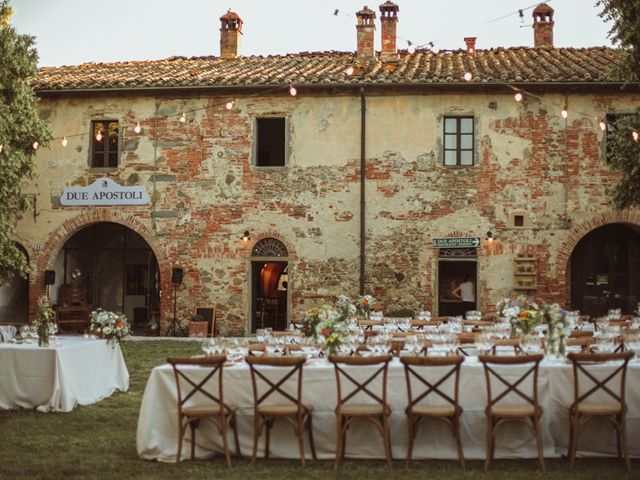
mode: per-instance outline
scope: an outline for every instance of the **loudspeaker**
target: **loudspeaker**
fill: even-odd
[[[181,268],[173,268],[172,271],[171,279],[172,283],[177,284],[178,284],[182,283],[183,277],[183,269]]]
[[[55,270],[45,270],[44,281],[46,286],[47,285],[51,285],[55,284]]]

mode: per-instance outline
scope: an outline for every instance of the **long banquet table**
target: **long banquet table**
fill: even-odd
[[[141,458],[175,462],[178,427],[175,378],[169,364],[154,367],[147,383],[140,411],[137,435],[137,449]],[[540,367],[538,386],[540,403],[543,409],[542,437],[545,457],[557,457],[566,453],[569,435],[568,407],[573,402],[573,371],[570,363],[544,360]],[[315,445],[319,458],[335,458],[335,427],[336,383],[333,365],[326,362],[317,361],[303,368],[303,400],[313,405],[313,424]],[[463,409],[461,430],[464,452],[466,459],[480,459],[485,457],[485,425],[486,389],[483,367],[475,357],[466,357],[461,369],[460,384],[460,402]],[[249,367],[244,363],[224,368],[224,394],[226,403],[238,407],[240,443],[243,456],[250,455],[253,441],[253,397]],[[402,364],[395,358],[389,365],[388,389],[389,401],[392,409],[391,440],[394,459],[406,456],[407,429],[404,411],[407,405],[406,381]],[[429,422],[420,429],[413,453],[414,458],[457,459],[457,454],[454,441],[447,427],[440,422]],[[524,424],[506,424],[499,432],[496,448],[496,458],[533,458],[537,456],[535,442]],[[380,434],[367,422],[352,424],[348,433],[346,456],[354,458],[385,458]],[[628,434],[631,455],[640,457],[640,363],[634,361],[629,367],[627,382]],[[581,436],[580,451],[583,455],[616,454],[615,432],[608,423],[594,421],[588,425]],[[287,422],[276,422],[270,444],[271,457],[297,458],[299,454],[296,438]],[[222,452],[221,440],[212,423],[202,422],[196,434],[196,458],[204,458]],[[513,381],[525,372],[528,367],[509,366],[495,368]],[[598,377],[615,371],[616,365],[605,364],[597,367]],[[195,380],[204,378],[206,370],[194,367],[190,373]],[[182,459],[187,459],[190,452],[189,435],[185,435]],[[259,443],[259,456],[264,454],[264,434]],[[306,452],[309,457],[308,439],[305,435]]]
[[[86,339],[82,337],[59,337],[59,343],[48,347],[40,347],[36,343],[0,343],[0,409],[33,408],[45,412],[49,411],[66,412],[70,411],[77,405],[86,405],[95,403],[113,394],[115,390],[126,391],[129,385],[129,375],[119,344],[113,348],[104,339]]]

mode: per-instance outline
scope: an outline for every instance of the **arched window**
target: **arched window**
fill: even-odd
[[[266,238],[256,243],[252,251],[252,256],[257,257],[288,257],[288,252],[286,246],[280,241],[274,238]]]

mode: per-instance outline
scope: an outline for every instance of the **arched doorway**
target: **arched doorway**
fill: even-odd
[[[29,279],[16,274],[12,278],[7,284],[0,286],[0,323],[17,324],[22,323],[26,323],[28,319],[29,295]],[[28,255],[25,249],[21,245],[16,243],[16,247],[18,248],[28,261]]]
[[[259,328],[271,328],[275,330],[283,330],[287,327],[289,295],[288,256],[288,250],[282,242],[274,238],[266,238],[257,242],[252,251],[251,268],[251,331],[255,332]]]
[[[110,222],[100,222],[88,226],[73,234],[66,242],[58,254],[54,263],[56,274],[56,283],[50,291],[53,304],[64,307],[76,305],[85,305],[125,314],[137,333],[145,329],[155,329],[159,320],[160,284],[158,262],[152,249],[142,236],[124,225]]]
[[[640,298],[640,232],[636,228],[623,224],[611,224],[597,228],[586,235],[578,242],[571,255],[571,307],[591,316],[603,315],[611,308],[619,308],[627,314],[635,310]]]

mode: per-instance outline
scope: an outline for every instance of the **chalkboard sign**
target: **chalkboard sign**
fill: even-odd
[[[195,315],[202,317],[203,321],[208,321],[208,335],[212,337],[216,335],[216,328],[215,315],[216,311],[215,307],[197,307],[195,313]]]

